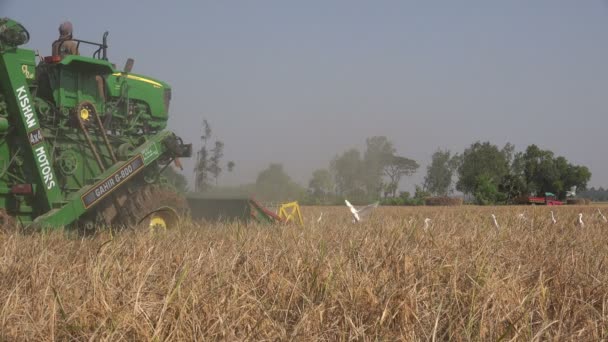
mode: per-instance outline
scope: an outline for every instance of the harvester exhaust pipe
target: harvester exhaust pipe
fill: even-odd
[[[123,72],[128,73],[130,73],[132,71],[134,64],[134,59],[130,58],[128,58],[126,62],[124,67]]]

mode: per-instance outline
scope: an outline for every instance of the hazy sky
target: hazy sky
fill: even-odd
[[[270,162],[281,162],[292,177],[305,186],[314,168],[326,167],[333,156],[353,146],[363,149],[366,136],[387,135],[401,154],[421,162],[421,170],[402,185],[407,189],[421,182],[432,153],[439,147],[459,152],[476,140],[488,140],[501,146],[510,141],[520,150],[533,143],[566,157],[569,161],[589,166],[593,174],[590,186],[608,186],[608,157],[605,153],[608,119],[608,6],[602,1],[515,0],[511,1],[250,1],[78,1],[56,0],[45,2],[0,0],[0,15],[18,19],[33,36],[28,46],[47,56],[59,24],[67,18],[73,22],[77,38],[99,41],[104,30],[109,30],[110,59],[121,66],[129,56],[136,59],[134,71],[164,80],[173,86],[170,127],[185,140],[197,144],[203,117],[209,119],[215,135],[225,142],[225,158],[236,162],[235,172],[222,178],[224,185],[250,181]],[[184,163],[190,175],[193,161]]]

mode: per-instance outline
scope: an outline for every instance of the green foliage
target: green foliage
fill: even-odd
[[[566,190],[575,185],[579,189],[584,190],[591,176],[589,169],[584,166],[572,165],[563,157],[556,157],[552,151],[542,150],[535,145],[528,146],[524,152],[515,153],[514,145],[508,143],[501,150],[488,142],[476,142],[464,151],[458,169],[459,179],[456,188],[464,193],[473,194],[477,203],[482,204],[510,203],[516,198],[533,194],[542,195],[546,192],[556,193],[563,200]]]
[[[488,182],[497,187],[505,175],[509,174],[509,157],[512,150],[512,145],[507,144],[503,150],[499,150],[498,147],[487,142],[482,143],[478,141],[465,150],[462,156],[462,160],[457,170],[459,177],[456,187],[456,189],[466,194],[473,194],[477,192],[477,187]]]
[[[504,201],[504,194],[500,192],[494,180],[490,175],[483,174],[476,177],[476,181],[475,190],[473,194],[475,198],[477,204],[483,205],[487,205],[496,204]]]
[[[424,199],[419,197],[412,198],[409,192],[400,192],[399,196],[393,197],[386,197],[381,200],[380,204],[386,206],[417,206],[424,205]]]
[[[288,174],[284,170],[282,164],[272,163],[258,174],[255,185],[255,192],[257,198],[268,201],[287,201],[305,198],[306,194],[306,190],[291,180]]]
[[[526,186],[524,179],[520,175],[516,174],[509,174],[505,175],[498,186],[498,191],[501,192],[506,203],[512,203],[516,198],[527,195]]]
[[[335,182],[337,193],[341,196],[350,198],[353,200],[362,200],[365,196],[365,181],[363,176],[364,167],[360,152],[355,149],[351,149],[336,157],[331,161],[330,168],[335,176]],[[362,198],[357,198],[361,196]]]
[[[546,192],[551,192],[556,194],[561,198],[565,198],[565,192],[573,186],[577,186],[578,189],[584,190],[591,177],[591,173],[587,167],[570,164],[563,156],[555,157],[553,152],[548,150],[541,150],[537,145],[529,145],[524,153],[517,155],[515,164],[519,165],[520,170],[518,170],[525,183],[527,192],[532,193],[542,194]]]
[[[363,202],[378,199],[384,191],[385,198],[389,195],[395,196],[398,190],[399,183],[402,177],[412,175],[419,167],[418,163],[411,159],[397,155],[392,143],[386,136],[374,136],[366,140],[366,149],[362,159],[359,150],[351,149],[336,157],[331,161],[330,170],[334,175],[337,194],[356,202]],[[384,177],[388,178],[385,183]]]
[[[399,156],[393,155],[389,156],[385,162],[383,170],[385,175],[389,178],[389,182],[387,183],[385,191],[391,194],[392,197],[395,197],[398,187],[400,181],[403,176],[410,176],[414,174],[417,170],[419,168],[419,164],[415,161],[411,159]]]
[[[368,197],[373,198],[379,198],[383,188],[383,183],[382,179],[385,167],[390,163],[391,163],[396,151],[391,141],[390,142],[386,136],[375,136],[366,139],[366,148],[363,159],[363,170],[362,175],[365,176],[363,180]]]
[[[459,164],[461,158],[457,155],[452,155],[449,150],[441,151],[443,150],[437,150],[432,156],[431,164],[427,168],[427,174],[424,181],[424,188],[433,195],[438,196],[447,196],[451,191],[453,175]]]
[[[313,203],[320,204],[328,203],[334,194],[334,187],[335,187],[332,175],[327,169],[319,169],[314,171],[311,179],[309,182],[309,189],[310,199]]]
[[[414,199],[421,201],[423,204],[424,200],[428,197],[431,197],[431,193],[425,190],[424,189],[424,188],[416,184],[415,189]]]

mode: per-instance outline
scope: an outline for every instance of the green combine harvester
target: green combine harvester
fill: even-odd
[[[148,218],[151,224],[166,225],[188,208],[186,202],[164,184],[161,172],[179,157],[191,157],[191,146],[166,129],[172,89],[166,83],[147,77],[130,73],[131,60],[126,70],[117,70],[107,59],[106,33],[101,44],[74,40],[81,44],[92,44],[96,49],[92,57],[69,55],[64,57],[54,56],[40,58],[38,65],[34,51],[18,48],[29,41],[29,32],[14,20],[0,18],[0,216],[3,226],[12,225],[50,227],[78,226],[88,230],[98,225],[132,225]]]
[[[76,55],[40,57],[32,50],[19,48],[29,41],[29,32],[15,20],[2,18],[0,25],[0,227],[36,227],[45,228],[68,227],[89,231],[97,227],[141,225],[158,228],[170,228],[191,211],[195,219],[233,219],[263,222],[278,221],[276,216],[251,199],[216,200],[194,197],[187,200],[167,184],[161,172],[173,163],[179,164],[179,158],[191,156],[193,147],[166,129],[172,88],[162,81],[132,73],[133,60],[129,59],[124,70],[118,70],[107,58],[107,32],[103,35],[102,44],[73,39],[78,44],[93,46],[94,54],[90,57]]]

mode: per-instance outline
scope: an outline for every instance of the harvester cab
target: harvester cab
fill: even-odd
[[[159,225],[159,218],[149,214],[159,208],[171,207],[173,212],[179,213],[187,211],[187,203],[176,192],[168,188],[161,173],[176,158],[192,156],[192,148],[173,133],[166,130],[172,88],[163,81],[130,72],[133,64],[131,60],[123,71],[117,70],[107,59],[107,31],[101,44],[77,39],[77,44],[91,45],[96,49],[92,57],[73,55],[44,57],[37,65],[34,51],[20,47],[29,41],[29,33],[22,25],[10,19],[0,19],[0,216],[4,221],[15,220],[24,225],[32,223],[43,226],[57,227],[75,224],[81,226],[131,224],[148,217]]]

